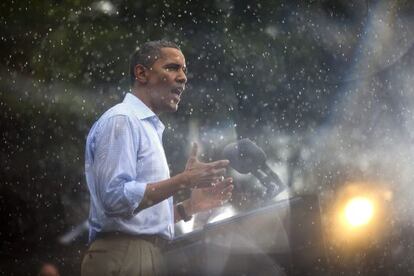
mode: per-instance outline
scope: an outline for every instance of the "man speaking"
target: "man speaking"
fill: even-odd
[[[144,44],[131,57],[130,71],[132,87],[131,92],[126,95],[122,103],[118,104],[106,111],[92,127],[87,138],[85,158],[85,174],[90,195],[89,234],[90,246],[83,259],[81,270],[81,275],[162,275],[166,273],[162,257],[162,249],[165,243],[174,237],[174,223],[181,220],[189,220],[192,214],[219,206],[230,198],[233,187],[231,178],[224,178],[229,161],[224,160],[208,163],[197,161],[197,144],[194,144],[184,171],[172,177],[169,174],[169,169],[162,142],[164,127],[158,116],[164,112],[176,112],[187,82],[185,59],[177,44],[167,41],[152,41]],[[190,198],[174,206],[172,196],[179,191],[190,187],[192,191]]]

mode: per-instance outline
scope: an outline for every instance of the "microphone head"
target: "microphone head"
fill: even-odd
[[[243,174],[251,172],[265,164],[267,158],[265,152],[248,138],[246,138],[227,145],[223,150],[223,156],[230,161],[230,166],[234,169]]]

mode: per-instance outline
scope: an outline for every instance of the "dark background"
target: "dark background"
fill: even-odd
[[[121,100],[129,88],[129,55],[142,43],[149,40],[168,39],[177,42],[186,56],[189,84],[178,112],[162,117],[167,127],[164,139],[168,160],[173,174],[183,170],[190,142],[196,137],[204,147],[204,160],[217,159],[223,146],[237,138],[248,137],[264,148],[271,162],[295,194],[315,193],[321,196],[323,210],[328,209],[341,185],[352,180],[381,181],[393,193],[391,226],[387,241],[375,242],[349,260],[338,258],[334,244],[330,269],[352,275],[356,273],[386,275],[412,273],[414,267],[411,263],[411,195],[412,118],[410,114],[413,98],[411,75],[413,67],[412,24],[414,5],[409,1],[231,1],[120,1],[52,1],[2,1],[0,12],[0,84],[1,144],[0,211],[2,224],[0,228],[0,258],[2,275],[34,275],[41,261],[56,261],[63,275],[79,274],[80,259],[85,248],[85,236],[67,245],[58,242],[59,237],[86,219],[88,212],[88,193],[83,173],[85,139],[90,127],[103,111]],[[236,186],[233,205],[242,211],[254,205],[255,193],[240,181]],[[251,195],[247,200],[241,200],[241,194]]]

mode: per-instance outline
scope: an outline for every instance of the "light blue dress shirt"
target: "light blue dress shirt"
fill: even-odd
[[[158,234],[168,239],[172,239],[174,232],[174,224],[173,201],[171,197],[155,205],[137,212],[136,209],[143,198],[147,184],[164,180],[170,177],[169,170],[162,142],[162,135],[165,127],[159,119],[142,101],[132,94],[127,93],[122,103],[116,105],[104,113],[91,129],[87,138],[85,158],[85,171],[87,184],[90,192],[89,237],[90,242],[95,239],[97,232],[109,232],[117,231],[132,234]]]

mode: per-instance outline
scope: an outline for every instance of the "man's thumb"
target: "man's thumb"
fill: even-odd
[[[193,159],[192,158],[196,159],[198,150],[198,144],[195,142],[193,142],[192,145],[192,147],[189,158]]]

